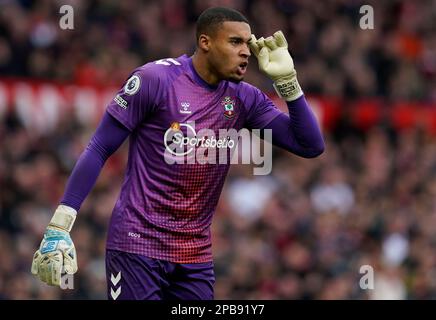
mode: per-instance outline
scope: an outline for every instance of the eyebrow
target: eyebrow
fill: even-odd
[[[229,40],[237,40],[243,42],[247,42],[250,40],[248,39],[247,41],[243,41],[245,40],[241,37],[239,36],[231,36],[230,35]]]

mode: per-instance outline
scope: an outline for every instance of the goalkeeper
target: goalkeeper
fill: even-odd
[[[165,139],[168,130],[184,128],[187,122],[195,122],[196,128],[208,128],[216,134],[221,129],[271,129],[273,144],[302,157],[311,158],[320,155],[324,149],[324,142],[317,122],[298,83],[296,71],[283,33],[279,31],[268,37],[256,39],[251,33],[250,25],[242,14],[232,9],[218,7],[205,10],[198,19],[196,25],[197,46],[194,54],[150,62],[134,70],[109,105],[89,144],[78,160],[69,178],[64,195],[47,228],[40,246],[33,258],[32,273],[49,285],[59,285],[62,272],[73,274],[77,271],[77,256],[70,233],[82,203],[92,188],[105,162],[129,136],[130,143],[127,169],[121,191],[112,213],[107,239],[106,260],[107,295],[109,299],[213,299],[215,278],[212,257],[210,228],[213,216],[230,164],[230,157],[225,164],[196,164],[167,163]],[[287,102],[289,114],[281,112],[265,94],[255,87],[243,81],[251,52],[256,56],[260,70],[271,79],[278,95]]]

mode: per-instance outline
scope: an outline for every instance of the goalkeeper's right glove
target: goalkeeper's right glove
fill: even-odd
[[[77,214],[76,210],[64,205],[59,205],[52,218],[45,232],[39,249],[34,254],[32,263],[31,272],[41,280],[49,285],[55,285],[59,287],[62,273],[73,274],[78,271],[77,263],[76,250],[69,233],[74,223]]]
[[[274,87],[278,95],[287,101],[293,101],[303,95],[303,92],[297,80],[297,73],[294,67],[293,60],[288,50],[288,44],[282,31],[277,31],[271,36],[264,39],[263,37],[258,39],[252,34],[249,44],[251,50],[258,60],[259,69],[274,81]]]

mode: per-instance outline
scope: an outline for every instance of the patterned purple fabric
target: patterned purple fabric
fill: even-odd
[[[235,83],[222,80],[216,88],[209,86],[196,74],[190,57],[184,55],[176,59],[165,59],[149,63],[135,70],[106,109],[111,115],[131,130],[128,165],[121,193],[113,211],[108,234],[107,248],[140,254],[153,258],[182,263],[198,263],[212,260],[210,227],[212,219],[230,164],[168,164],[165,160],[165,133],[172,128],[178,129],[191,121],[195,121],[195,130],[211,129],[217,137],[219,129],[263,128],[281,113],[264,93],[245,82]]]

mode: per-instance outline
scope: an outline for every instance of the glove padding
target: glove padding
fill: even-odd
[[[49,285],[56,286],[60,285],[62,273],[73,274],[77,272],[78,268],[77,263],[76,250],[69,233],[75,220],[75,210],[66,206],[60,205],[56,211],[45,233],[39,249],[34,254],[32,263],[31,272],[41,280]]]
[[[303,95],[303,92],[297,80],[296,73],[292,57],[288,51],[288,44],[282,32],[283,31],[276,31],[273,35],[265,39],[262,37],[258,39],[252,34],[249,44],[251,50],[258,60],[259,69],[274,81],[274,87],[278,95],[289,102],[296,99]]]

